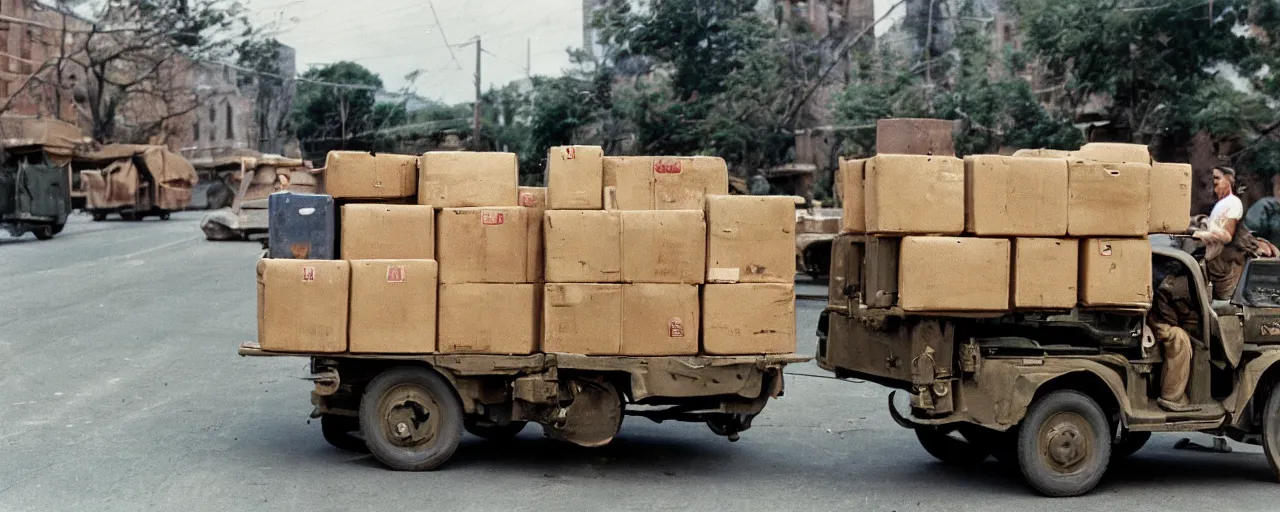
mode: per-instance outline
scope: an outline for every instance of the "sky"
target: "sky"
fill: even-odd
[[[346,60],[356,62],[379,74],[387,90],[396,91],[406,88],[424,97],[449,103],[469,102],[474,96],[475,45],[461,46],[478,36],[482,43],[481,67],[482,89],[511,82],[527,75],[559,75],[569,64],[566,48],[582,46],[582,0],[361,0],[245,0],[246,5],[260,23],[270,23],[279,31],[277,39],[296,50],[299,74],[312,66]],[[893,1],[876,0],[877,17],[885,12]],[[422,73],[411,85],[404,77],[417,69]],[[877,27],[878,34],[888,27],[887,23]]]

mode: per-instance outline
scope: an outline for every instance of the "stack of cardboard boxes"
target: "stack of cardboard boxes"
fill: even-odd
[[[517,187],[516,155],[505,153],[429,152],[420,157],[352,152],[330,152],[327,164],[328,191],[340,206],[338,261],[264,259],[259,265],[259,342],[265,350],[292,352],[532,354],[542,352],[619,356],[737,355],[794,352],[794,208],[791,197],[729,197],[727,169],[722,159],[705,157],[605,157],[598,146],[553,147],[548,156],[548,188]],[[303,216],[306,212],[285,212],[284,218]]]
[[[1010,156],[976,155],[959,159],[951,155],[880,154],[870,159],[843,161],[841,170],[845,212],[844,231],[875,236],[867,244],[868,258],[876,247],[892,245],[897,251],[896,299],[877,303],[878,297],[863,297],[869,307],[897,306],[908,312],[997,312],[1015,310],[1058,310],[1076,307],[1148,307],[1151,300],[1151,263],[1148,233],[1184,232],[1190,223],[1190,165],[1153,163],[1145,147],[1125,144],[1090,144],[1073,153],[1034,149]],[[923,137],[950,137],[950,130]],[[941,143],[917,143],[921,147],[942,147]]]

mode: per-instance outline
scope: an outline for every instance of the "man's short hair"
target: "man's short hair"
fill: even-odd
[[[1225,166],[1218,166],[1213,169],[1218,171],[1224,175],[1231,178],[1234,183],[1236,179],[1236,172],[1233,168]]]

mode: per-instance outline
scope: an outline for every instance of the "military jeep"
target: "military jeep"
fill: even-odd
[[[1250,260],[1231,301],[1214,301],[1201,264],[1176,238],[1152,236],[1153,268],[1171,268],[1188,276],[1201,332],[1191,332],[1193,351],[1188,395],[1194,411],[1170,413],[1157,406],[1163,360],[1161,349],[1145,327],[1146,310],[1121,308],[974,314],[919,315],[896,308],[898,240],[845,234],[834,241],[829,304],[819,320],[817,363],[840,377],[860,378],[907,393],[910,411],[902,415],[890,394],[889,412],[900,426],[913,429],[923,449],[941,461],[957,465],[975,464],[990,457],[1017,467],[1031,487],[1048,496],[1074,496],[1089,492],[1103,476],[1111,460],[1135,453],[1156,432],[1203,432],[1261,446],[1275,473],[1280,478],[1280,292],[1280,259]]]

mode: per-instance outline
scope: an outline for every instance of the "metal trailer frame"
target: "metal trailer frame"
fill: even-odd
[[[311,358],[309,379],[314,382],[312,418],[320,418],[326,438],[337,447],[355,451],[370,450],[384,465],[397,470],[431,470],[449,460],[463,430],[490,439],[510,438],[528,423],[540,423],[549,437],[588,447],[608,444],[617,433],[624,415],[644,417],[659,423],[666,421],[704,422],[715,432],[735,442],[770,399],[784,395],[784,365],[809,361],[811,357],[796,354],[729,356],[594,356],[554,353],[523,355],[453,354],[314,354],[264,351],[256,342],[243,343],[237,351],[242,356],[296,356]],[[362,439],[353,438],[352,432],[363,432]],[[416,403],[410,412],[401,406]]]

